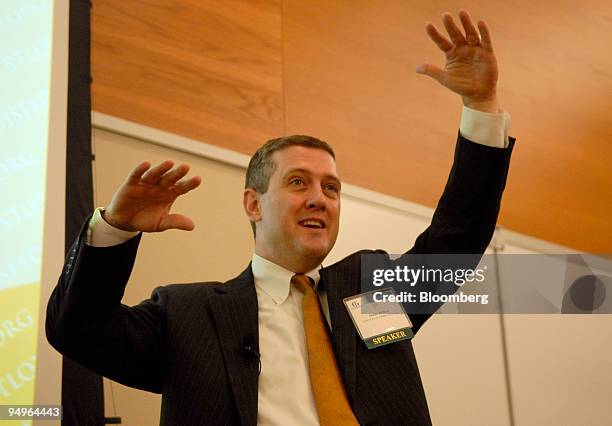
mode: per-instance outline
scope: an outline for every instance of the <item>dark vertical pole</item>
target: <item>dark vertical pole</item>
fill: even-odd
[[[90,0],[71,0],[69,16],[69,56],[67,134],[66,195],[66,248],[66,253],[77,236],[82,223],[93,210],[92,158],[91,145],[90,40]],[[64,357],[62,373],[62,403],[64,412],[62,426],[96,426],[104,424],[104,405],[102,377]]]

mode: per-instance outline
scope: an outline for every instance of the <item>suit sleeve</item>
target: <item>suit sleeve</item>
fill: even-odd
[[[163,367],[165,332],[165,307],[167,303],[167,291],[162,287],[154,291],[151,298],[133,307],[124,306],[121,301],[136,256],[140,235],[118,245],[110,247],[94,247],[84,244],[86,224],[70,250],[58,283],[51,296],[47,306],[46,329],[47,338],[53,347],[67,357],[104,376],[123,384],[152,392],[161,393],[163,382]]]
[[[414,246],[405,254],[438,254],[469,255],[471,256],[455,256],[460,262],[472,262],[475,267],[491,240],[496,224],[509,167],[510,157],[516,140],[511,137],[507,148],[491,147],[469,141],[459,133],[454,156],[454,161],[444,190],[433,216],[431,224],[417,239]],[[432,314],[410,315],[415,333]],[[439,291],[445,293],[454,293],[457,287],[451,284],[446,288],[440,288]],[[402,262],[409,256],[404,255],[396,262]],[[418,292],[418,286],[414,290]]]
[[[511,154],[515,140],[511,137],[508,148],[495,148],[472,142],[464,138],[459,134],[455,151],[454,160],[446,185],[433,216],[431,224],[417,239],[414,246],[408,253],[440,254],[471,253],[483,253],[489,243],[494,231],[506,182]]]

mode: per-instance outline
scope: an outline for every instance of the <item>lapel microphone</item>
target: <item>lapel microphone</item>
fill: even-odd
[[[256,347],[255,340],[253,333],[247,333],[243,338],[243,352],[245,356],[249,359],[256,359],[258,363],[258,376],[261,372],[261,356]]]

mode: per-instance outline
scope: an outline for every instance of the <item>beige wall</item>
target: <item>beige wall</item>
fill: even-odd
[[[168,158],[190,163],[194,174],[202,175],[203,185],[189,197],[180,197],[175,206],[175,210],[189,215],[196,221],[197,227],[193,232],[171,231],[159,234],[149,234],[144,236],[123,303],[135,304],[149,296],[154,288],[162,284],[202,281],[226,280],[236,275],[245,268],[249,261],[252,248],[252,239],[249,225],[242,212],[241,195],[244,182],[242,169],[136,140],[96,130],[93,136],[95,155],[95,201],[97,205],[106,205],[110,200],[115,189],[123,180],[132,167],[145,159],[154,162]],[[117,415],[121,416],[127,426],[154,425],[159,423],[160,397],[149,393],[132,390],[118,384],[112,385],[113,395],[107,379],[105,379],[105,403],[107,416],[114,412],[113,401],[116,405]]]
[[[612,372],[606,359],[612,348],[612,339],[606,331],[612,324],[609,316],[508,316],[503,317],[507,348],[505,354],[502,339],[502,320],[499,315],[437,315],[431,319],[419,334],[414,343],[434,425],[510,425],[509,400],[513,403],[514,425],[603,425],[609,422],[603,403],[612,392]],[[133,165],[143,160],[156,161],[169,158],[190,163],[195,174],[203,175],[203,186],[178,204],[176,210],[192,216],[198,225],[192,233],[173,231],[143,237],[137,262],[123,303],[134,304],[147,297],[154,287],[167,283],[212,280],[225,280],[234,276],[248,264],[252,248],[250,228],[243,214],[240,199],[243,183],[243,168],[204,158],[193,149],[195,141],[175,140],[173,135],[148,133],[158,144],[97,129],[94,133],[95,152],[96,202],[101,206],[109,201],[113,191]],[[417,235],[427,226],[432,210],[350,186],[343,197],[340,238],[326,262],[331,263],[358,248],[382,248],[395,253],[408,249]],[[160,396],[130,389],[105,379],[106,415],[116,414],[122,417],[125,425],[154,425],[159,421]],[[526,243],[521,247],[515,242],[504,245],[506,253],[538,249],[562,249],[542,242]],[[182,146],[181,152],[161,144]],[[508,358],[509,373],[505,371],[504,355]]]

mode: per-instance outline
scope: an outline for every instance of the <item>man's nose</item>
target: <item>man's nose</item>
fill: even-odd
[[[309,191],[307,202],[307,207],[310,209],[324,209],[326,204],[326,200],[325,195],[320,187],[316,187],[312,189],[314,190]]]

